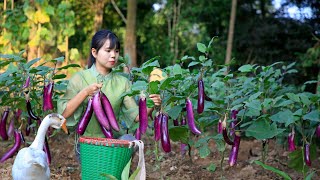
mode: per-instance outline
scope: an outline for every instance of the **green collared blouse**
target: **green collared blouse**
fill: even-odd
[[[94,63],[91,68],[78,72],[72,76],[69,80],[65,94],[59,99],[58,104],[58,113],[62,113],[65,109],[68,101],[71,99],[83,89],[88,86],[94,83],[101,82],[103,83],[101,90],[108,98],[112,106],[120,127],[122,127],[122,122],[124,122],[128,128],[131,126],[138,114],[138,107],[136,102],[133,97],[126,96],[122,98],[122,94],[128,91],[131,85],[129,80],[125,77],[112,71],[108,74],[104,76],[98,73]],[[101,130],[99,123],[93,113],[92,117],[85,131],[84,136],[93,137],[105,137]],[[75,126],[81,118],[87,106],[88,98],[76,109],[73,115],[67,118],[67,126]]]

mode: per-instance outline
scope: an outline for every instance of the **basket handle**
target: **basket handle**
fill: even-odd
[[[145,166],[144,151],[144,143],[140,140],[135,140],[130,142],[130,146],[128,147],[132,147],[134,144],[135,148],[137,145],[139,148],[139,159],[137,169],[140,168],[140,170],[137,175],[136,174],[135,180],[145,180],[146,178],[146,170]]]

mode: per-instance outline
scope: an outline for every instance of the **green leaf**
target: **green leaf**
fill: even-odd
[[[312,180],[313,174],[314,176],[315,171],[313,171],[304,179],[307,180]]]
[[[136,176],[137,176],[141,169],[141,167],[138,167],[132,174],[129,178],[129,180],[135,180]]]
[[[203,52],[201,53],[206,53],[207,49],[207,48],[204,44],[200,43],[197,43],[197,47],[198,51]]]
[[[299,96],[293,93],[286,93],[287,97],[294,102],[296,102],[300,103],[300,99]]]
[[[200,64],[200,62],[194,61],[193,61],[189,63],[188,67],[194,66],[198,64]]]
[[[179,142],[179,141],[185,144],[188,144],[189,136],[189,130],[187,126],[181,126],[179,127],[175,126],[171,128],[169,128],[170,139],[175,142]]]
[[[254,94],[249,97],[249,101],[252,101],[257,99],[262,93],[263,92],[258,92]],[[260,101],[259,102],[260,104]]]
[[[64,74],[55,74],[53,78],[54,79],[62,79],[66,77],[66,75]]]
[[[293,113],[290,110],[286,109],[284,110],[279,112],[271,116],[270,115],[270,119],[274,122],[283,123],[285,123],[286,128],[289,124],[291,124],[295,122]]]
[[[154,107],[154,102],[150,99],[148,98],[146,102],[147,108],[151,108]]]
[[[149,82],[149,93],[152,94],[159,94],[160,90],[159,92],[158,84],[160,84],[160,82],[158,81],[151,81],[153,82]]]
[[[71,67],[82,67],[80,65],[76,64],[69,64],[67,65],[56,69],[59,69],[57,70],[67,69]]]
[[[241,72],[251,72],[253,70],[253,66],[248,64],[246,65],[241,66],[238,70]]]
[[[253,137],[259,140],[268,139],[272,138],[281,133],[286,129],[277,129],[277,127],[275,123],[274,123],[271,125],[268,123],[266,119],[260,119],[255,121],[247,128],[246,132],[246,136],[249,137]]]
[[[52,60],[52,62],[55,62],[53,63],[58,62],[63,62],[65,59],[63,56],[61,57],[59,57]]]
[[[148,83],[144,81],[137,81],[132,85],[131,89],[134,91],[142,91],[142,90],[146,91],[147,89]]]
[[[175,64],[173,67],[173,73],[174,75],[178,75],[182,74],[182,70],[180,65],[179,64]]]
[[[257,160],[253,161],[258,165],[262,166],[263,168],[271,171],[281,176],[286,180],[291,180],[291,177],[286,173],[278,169],[271,166],[265,164]]]
[[[206,145],[202,144],[203,146],[200,147],[199,150],[200,157],[203,158],[207,157],[211,152],[207,144]]]
[[[320,111],[318,110],[314,110],[305,115],[303,117],[304,120],[309,120],[313,121],[320,122]]]
[[[300,93],[300,98],[302,103],[306,106],[308,106],[313,102],[310,101],[308,96],[307,95],[302,93],[301,95]]]
[[[206,169],[211,172],[215,172],[216,168],[216,165],[214,163],[210,163],[210,164]]]
[[[27,69],[34,64],[40,60],[41,60],[41,58],[38,58],[34,59],[28,62],[23,66]]]
[[[206,60],[205,56],[201,55],[200,57],[199,55],[199,59],[202,63],[203,62]]]
[[[179,116],[183,108],[179,105],[172,107],[171,109],[167,111],[168,115],[173,119],[177,119]]]

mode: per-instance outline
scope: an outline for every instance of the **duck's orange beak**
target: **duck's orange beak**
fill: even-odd
[[[62,130],[67,134],[69,134],[69,132],[66,125],[66,120],[65,120],[61,127]]]

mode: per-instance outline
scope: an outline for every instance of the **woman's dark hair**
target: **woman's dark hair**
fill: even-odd
[[[101,30],[97,32],[96,32],[94,36],[92,38],[90,52],[90,61],[88,61],[88,67],[89,69],[96,60],[94,56],[92,55],[91,50],[93,47],[98,52],[102,46],[103,46],[106,41],[106,40],[110,40],[110,49],[115,49],[113,48],[120,50],[120,43],[118,38],[112,31],[108,30]]]

